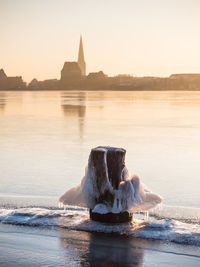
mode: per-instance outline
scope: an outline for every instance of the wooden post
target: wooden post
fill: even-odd
[[[123,180],[122,172],[125,166],[125,158],[126,150],[122,148],[110,147],[106,147],[100,146],[91,150],[89,162],[90,167],[94,168],[95,175],[96,179],[96,185],[99,192],[99,196],[96,200],[96,204],[102,204],[107,205],[112,207],[114,203],[114,190],[118,190],[120,182]],[[90,210],[90,218],[93,220],[104,222],[118,223],[131,221],[133,215],[127,211],[122,212],[118,213],[111,213],[111,212],[104,214],[97,213]]]

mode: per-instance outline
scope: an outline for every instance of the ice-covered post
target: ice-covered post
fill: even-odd
[[[74,205],[90,208],[90,219],[103,222],[127,222],[131,220],[133,212],[137,212],[146,211],[157,206],[163,200],[160,196],[150,191],[145,185],[141,183],[139,176],[134,174],[130,175],[126,166],[125,165],[125,158],[126,150],[122,148],[111,147],[107,146],[100,146],[92,149],[89,157],[88,164],[85,170],[85,174],[80,184],[64,193],[59,199],[59,203],[66,205]]]
[[[119,185],[123,178],[123,172],[125,165],[125,158],[126,150],[122,148],[108,147],[104,147],[100,146],[91,150],[89,161],[89,168],[92,168],[96,179],[92,182],[96,182],[96,186],[99,193],[97,198],[95,200],[96,204],[102,204],[107,205],[113,207],[115,198],[115,191],[119,189]],[[127,211],[116,213],[108,212],[110,213],[102,214],[98,213],[90,209],[90,219],[105,222],[126,222],[132,220],[132,214]]]

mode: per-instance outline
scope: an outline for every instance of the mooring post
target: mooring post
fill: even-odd
[[[110,147],[99,146],[91,150],[89,161],[90,167],[94,169],[95,176],[96,180],[96,184],[98,191],[98,198],[96,198],[96,204],[103,204],[110,207],[114,206],[115,191],[119,189],[119,185],[123,178],[123,170],[125,166],[125,158],[126,150],[122,148]],[[90,208],[90,219],[103,222],[124,222],[131,221],[132,217],[132,213],[126,211],[115,213],[110,212],[105,214],[101,214],[96,212],[93,212]]]

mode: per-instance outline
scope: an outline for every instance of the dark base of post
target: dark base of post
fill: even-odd
[[[132,220],[133,216],[133,214],[128,212],[128,211],[123,212],[115,214],[116,213],[113,213],[101,214],[93,212],[90,208],[90,219],[96,221],[110,223],[121,223],[130,222]]]

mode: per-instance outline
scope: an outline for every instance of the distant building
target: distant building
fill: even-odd
[[[69,81],[73,81],[80,80],[81,78],[81,71],[79,66],[77,62],[65,62],[63,67],[61,71],[61,81],[67,82]]]
[[[26,83],[24,82],[23,81],[21,76],[12,77],[8,77],[5,73],[3,69],[1,69],[0,72],[0,89],[2,90],[6,90],[21,89],[25,89],[26,87]]]
[[[77,62],[65,62],[63,67],[61,71],[60,88],[63,89],[71,88],[75,86],[80,84],[81,80],[81,71],[79,66]]]
[[[108,76],[103,73],[103,71],[98,71],[100,72],[93,72],[89,73],[87,77],[84,82],[84,88],[88,89],[89,90],[104,90],[105,88],[108,89],[109,84],[109,80]]]
[[[87,75],[87,80],[92,81],[98,82],[101,81],[105,80],[107,77],[103,72],[104,71],[100,71],[98,72],[93,72],[89,73],[88,77]]]
[[[184,73],[182,74],[173,74],[169,77],[172,81],[176,82],[178,88],[182,90],[199,90],[200,88],[200,74],[198,73]]]
[[[80,38],[79,48],[78,57],[78,64],[80,68],[81,72],[81,75],[84,76],[86,75],[86,65],[84,57],[83,45],[82,40],[82,35]]]
[[[3,69],[0,69],[0,80],[3,81],[1,80],[6,80],[7,79],[7,75],[5,73]]]
[[[170,79],[180,79],[193,80],[200,79],[200,74],[198,73],[184,73],[182,74],[174,74],[170,75]]]
[[[86,74],[86,65],[84,57],[83,45],[82,40],[82,36],[80,36],[79,50],[78,53],[78,61],[76,62],[65,62],[63,67],[61,71],[61,76],[59,84],[59,88],[62,89],[74,89],[83,85],[84,83],[85,78]]]
[[[118,75],[113,77],[113,80],[117,85],[122,86],[127,86],[132,84],[134,79],[133,76],[126,74],[120,74]]]
[[[39,83],[37,79],[35,77],[28,85],[29,88],[32,89],[38,89],[39,87]]]
[[[58,80],[56,79],[50,79],[42,81],[38,81],[38,80],[34,78],[28,85],[28,88],[34,90],[54,90],[59,89],[58,82]]]
[[[40,81],[39,82],[39,87],[44,90],[54,90],[59,88],[58,85],[58,80],[56,79],[46,79],[48,80]]]

